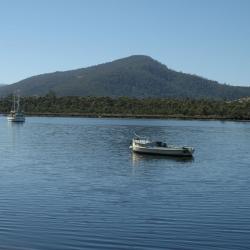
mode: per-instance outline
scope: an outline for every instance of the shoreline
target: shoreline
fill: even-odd
[[[94,118],[124,118],[145,119],[166,119],[187,120],[202,120],[229,121],[235,121],[246,122],[250,122],[250,119],[244,119],[228,117],[218,116],[214,115],[206,116],[199,115],[193,116],[188,116],[179,114],[173,115],[159,115],[137,114],[100,114],[78,113],[38,113],[40,112],[34,113],[28,113],[30,112],[24,114],[27,116],[34,117],[34,116],[43,117],[73,117]],[[2,113],[1,115],[6,117],[9,113]]]

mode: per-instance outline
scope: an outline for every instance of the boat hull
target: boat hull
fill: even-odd
[[[170,156],[182,156],[187,157],[187,156],[191,157],[194,151],[192,148],[184,148],[186,147],[180,148],[163,148],[157,147],[153,148],[143,147],[133,146],[132,148],[133,152],[147,154],[161,155]]]
[[[13,122],[25,122],[25,117],[16,117],[8,116],[7,119],[8,121]]]

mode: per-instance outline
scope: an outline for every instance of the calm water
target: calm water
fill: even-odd
[[[209,249],[250,249],[250,123],[209,121],[191,121],[128,119],[48,118],[28,118],[25,124],[8,124],[5,117],[0,117],[0,248],[5,250],[20,249],[66,250],[81,249]],[[153,135],[157,138],[165,138],[169,143],[191,145],[196,148],[195,157],[191,160],[136,155],[131,153],[128,147],[134,132],[144,135]]]

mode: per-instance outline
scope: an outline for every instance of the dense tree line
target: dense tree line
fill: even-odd
[[[149,116],[172,117],[216,118],[233,119],[250,119],[250,100],[236,101],[231,102],[227,101],[218,101],[206,99],[202,99],[198,100],[194,99],[180,99],[150,98],[140,99],[124,97],[117,98],[103,97],[56,97],[54,93],[51,93],[42,97],[25,97],[21,98],[21,104],[22,108],[26,114],[41,114],[76,115],[84,115],[103,116],[107,115],[128,116]],[[0,99],[0,113],[7,113],[10,111],[12,104],[12,96],[8,96],[8,97]]]

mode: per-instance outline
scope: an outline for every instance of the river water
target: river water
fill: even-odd
[[[0,119],[0,249],[64,250],[85,249],[199,249],[250,249],[250,122],[195,121],[140,119],[51,118],[39,117],[28,117],[24,124],[12,124],[7,122],[5,116]],[[181,159],[133,154],[128,148],[134,132],[157,139],[163,139],[171,144],[195,146],[196,151],[193,159]]]

